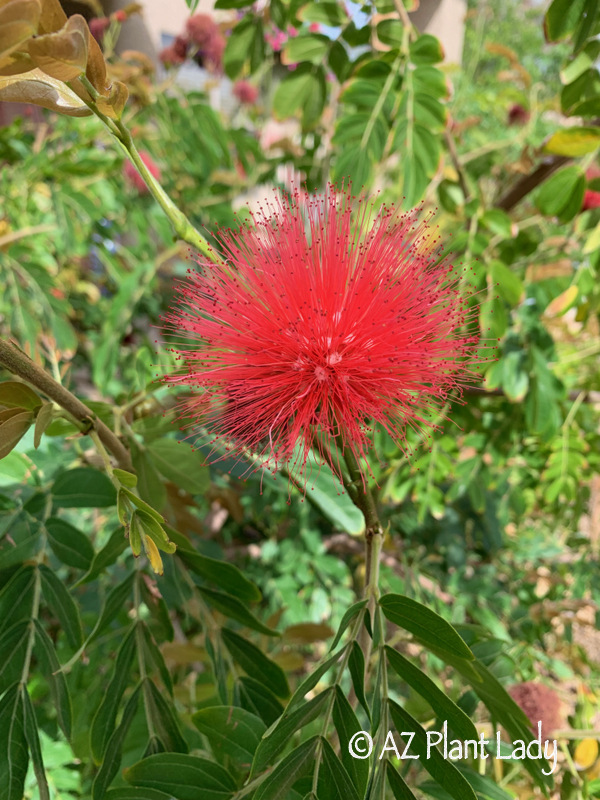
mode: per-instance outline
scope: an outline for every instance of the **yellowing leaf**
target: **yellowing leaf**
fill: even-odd
[[[59,1],[60,0],[43,0],[42,9],[39,25],[40,33],[45,34],[54,32],[59,30],[64,26],[67,21],[67,17]]]
[[[109,94],[105,97],[101,95],[96,102],[99,110],[107,116],[114,119],[120,119],[123,110],[128,97],[128,90],[125,84],[119,81],[114,81],[111,86]]]
[[[544,311],[545,316],[557,316],[566,312],[574,303],[578,295],[578,287],[573,284],[567,289],[555,298],[551,302]]]
[[[587,770],[595,763],[598,758],[599,752],[599,747],[597,739],[584,739],[577,744],[574,754],[574,761],[578,770]]]
[[[162,575],[164,571],[163,563],[159,553],[158,549],[152,539],[144,535],[143,534],[142,539],[143,547],[152,569],[157,574]]]
[[[551,136],[545,144],[543,150],[547,153],[571,157],[577,157],[585,155],[592,152],[597,149],[600,144],[600,132],[597,128],[575,127],[571,127],[557,132]]]
[[[334,635],[334,631],[326,624],[312,623],[308,622],[290,626],[283,632],[283,638],[286,642],[290,642],[300,644],[308,644],[325,640]]]
[[[592,231],[588,237],[583,248],[583,253],[588,254],[600,249],[600,224],[598,224]]]
[[[39,0],[11,0],[6,4],[0,4],[0,66],[6,56],[19,47],[37,32],[41,11]]]
[[[69,116],[86,116],[92,113],[82,100],[62,82],[46,74],[41,70],[37,68],[22,75],[0,77],[0,101],[6,101],[32,103]]]
[[[62,81],[69,81],[79,76],[86,71],[90,33],[85,19],[81,15],[77,14],[70,17],[60,31],[36,37],[30,40],[28,46],[29,53],[34,63],[48,75]]]

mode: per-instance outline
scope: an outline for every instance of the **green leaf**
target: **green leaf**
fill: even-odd
[[[138,482],[138,476],[128,471],[117,468],[113,468],[113,476],[118,479],[121,485],[131,488],[136,487]]]
[[[107,476],[98,470],[86,467],[81,467],[70,470],[61,474],[55,481],[52,487],[52,492],[56,506],[66,508],[94,507],[98,508],[116,505],[116,490]]]
[[[102,800],[172,800],[172,795],[153,789],[131,787],[133,788],[124,788],[110,789],[102,796]]]
[[[277,117],[282,120],[292,116],[301,109],[304,125],[310,125],[320,117],[325,103],[325,80],[322,67],[303,63],[285,77],[277,88],[273,100],[273,108]]]
[[[385,650],[389,664],[399,677],[407,683],[424,699],[429,703],[437,718],[446,720],[454,732],[464,739],[478,739],[478,732],[470,718],[420,669],[414,665],[398,652],[386,645]]]
[[[279,636],[279,633],[266,626],[262,623],[243,605],[241,601],[229,595],[202,587],[197,588],[211,606],[227,617],[236,620],[246,627],[268,636]]]
[[[50,792],[46,776],[39,737],[38,730],[38,723],[36,717],[34,708],[27,690],[23,687],[21,695],[24,717],[24,731],[31,758],[33,768],[37,783],[37,787],[40,800],[50,800]]]
[[[293,694],[286,708],[290,709],[303,700],[305,695],[314,688],[331,667],[337,663],[344,652],[346,648],[344,647],[336,653],[328,658],[322,663],[302,681]]]
[[[167,497],[167,493],[164,484],[159,475],[153,460],[147,450],[142,450],[136,447],[131,448],[132,462],[137,474],[138,479],[137,486],[138,492],[142,499],[159,509],[163,509],[166,503]],[[122,483],[123,487],[129,484]]]
[[[32,412],[27,410],[21,411],[11,409],[1,413],[6,415],[3,421],[0,416],[0,459],[8,455],[18,443],[27,431],[34,419]]]
[[[43,593],[48,605],[59,621],[71,646],[76,650],[83,642],[83,631],[78,607],[62,581],[56,576],[54,572],[44,565],[39,565]]]
[[[49,685],[57,715],[57,720],[67,739],[71,739],[72,715],[71,701],[67,683],[63,673],[52,641],[42,626],[40,620],[35,619],[35,638],[34,651],[38,659],[41,670]]]
[[[386,776],[395,800],[416,800],[416,798],[404,780],[390,762],[386,760]]]
[[[585,3],[585,0],[553,0],[546,13],[544,20],[544,29],[547,41],[555,42],[567,38],[573,34],[581,22]]]
[[[348,17],[344,9],[336,2],[320,1],[318,2],[310,2],[302,7],[299,13],[299,17],[302,21],[309,22],[319,22],[334,27],[343,26],[348,21]]]
[[[240,697],[240,703],[243,708],[256,714],[264,721],[266,725],[271,725],[280,717],[284,710],[282,705],[275,695],[271,692],[269,688],[253,678],[246,676],[241,676],[238,680],[238,685]]]
[[[11,625],[31,617],[33,605],[33,590],[35,579],[35,567],[26,564],[18,570],[0,591],[0,634]]]
[[[215,584],[228,593],[247,603],[259,602],[262,596],[257,586],[247,578],[243,574],[237,567],[232,564],[205,556],[195,551],[187,538],[169,526],[165,526],[169,537],[177,546],[177,555],[192,571],[204,579]]]
[[[581,127],[570,127],[562,130],[550,136],[544,145],[543,150],[547,153],[571,157],[579,157],[595,151],[600,145],[600,132],[597,128]]]
[[[277,722],[266,731],[256,751],[252,765],[251,778],[264,770],[289,743],[292,735],[297,731],[301,729],[318,717],[323,707],[330,698],[334,687],[329,687],[311,700],[292,710],[288,708]]]
[[[342,762],[351,778],[354,785],[358,791],[360,797],[364,797],[369,775],[369,760],[354,758],[349,751],[348,746],[353,736],[361,729],[361,725],[352,707],[339,686],[336,684],[335,691],[336,695],[333,710],[333,722],[339,738]]]
[[[282,669],[265,655],[255,645],[228,629],[222,629],[221,635],[226,646],[235,661],[250,675],[260,680],[274,692],[278,697],[286,697],[290,693],[286,677]]]
[[[68,523],[56,517],[51,517],[46,520],[45,526],[48,536],[48,541],[52,550],[59,560],[68,566],[88,571],[94,557],[94,550],[88,538],[80,531]]]
[[[135,785],[165,792],[177,800],[198,800],[199,796],[204,800],[228,800],[237,788],[233,780],[223,767],[206,759],[185,754],[169,753],[163,753],[150,756],[123,771],[126,781]]]
[[[319,773],[318,794],[320,800],[359,800],[359,795],[345,766],[337,757],[332,747],[325,738],[321,738],[322,756],[322,768]]]
[[[137,710],[141,686],[138,686],[129,698],[125,706],[119,725],[112,734],[107,744],[105,758],[94,780],[92,787],[92,800],[104,800],[106,790],[110,785],[118,771],[121,763],[121,757],[124,742]],[[147,799],[150,800],[150,794]]]
[[[0,800],[22,800],[24,795],[24,787],[28,764],[28,753],[23,721],[23,713],[21,693],[18,685],[12,685],[0,700],[0,774],[2,778],[0,782]]]
[[[180,753],[187,753],[188,747],[186,742],[182,735],[177,718],[172,707],[164,698],[154,683],[150,678],[146,678],[143,684],[146,712],[154,731],[167,750]]]
[[[107,597],[100,617],[93,631],[88,640],[88,642],[97,637],[123,609],[126,601],[131,595],[135,578],[135,574],[131,573],[119,584],[112,589]]]
[[[265,723],[258,717],[242,708],[227,706],[212,706],[196,712],[192,717],[192,721],[201,733],[205,735],[209,742],[213,753],[218,762],[225,763],[229,760],[238,769],[249,770],[258,744],[266,729]]]
[[[380,599],[379,604],[388,620],[410,632],[426,647],[434,647],[449,654],[470,660],[474,659],[472,652],[452,626],[441,617],[430,609],[406,596],[395,594],[388,594]]]
[[[289,39],[284,49],[284,58],[286,63],[294,63],[305,61],[318,65],[322,63],[325,59],[331,43],[329,38],[321,34],[305,34]]]
[[[285,797],[295,782],[309,771],[310,767],[313,762],[320,737],[315,736],[296,747],[267,777],[260,785],[256,791],[253,800],[278,800]]]
[[[227,38],[227,42],[224,54],[223,61],[225,72],[228,77],[233,80],[238,76],[247,60],[252,47],[255,34],[256,22],[256,18],[252,15],[246,15],[233,29]]]
[[[173,696],[173,685],[171,675],[167,667],[161,651],[157,645],[151,631],[144,622],[139,622],[142,632],[144,649],[148,656],[158,670],[162,681],[170,695]],[[171,642],[173,637],[167,639]]]
[[[318,470],[312,474],[318,475],[312,485],[309,484],[307,495],[311,502],[315,504],[336,527],[352,535],[357,535],[363,532],[365,525],[363,513],[353,504],[348,495],[333,474],[328,466],[317,467],[315,463],[314,469]],[[314,457],[311,453],[311,462],[314,462]]]
[[[546,181],[542,185],[536,196],[536,204],[541,213],[550,216],[557,216],[562,222],[566,222],[573,218],[581,209],[585,188],[585,177],[578,166],[568,166],[555,173]]]
[[[413,754],[418,754],[422,765],[441,786],[456,800],[477,800],[475,793],[468,782],[450,760],[445,759],[434,746],[428,755],[427,734],[420,724],[397,703],[390,700],[389,705],[390,714],[397,732],[401,734],[404,730],[414,733],[410,749]]]
[[[0,542],[0,571],[14,566],[19,565],[24,561],[32,559],[39,553],[41,541],[41,536],[38,529],[35,529],[34,535],[28,537],[15,546],[10,537],[5,537]]]
[[[497,284],[498,291],[503,298],[507,302],[512,306],[516,306],[524,297],[525,291],[523,283],[517,274],[502,262],[496,260],[492,262],[491,271],[491,278]]]
[[[123,494],[138,508],[148,514],[157,522],[162,526],[165,522],[164,517],[155,509],[149,504],[143,500],[126,487],[122,487],[119,491]]]
[[[22,621],[14,624],[6,629],[0,637],[0,653],[2,653],[2,660],[0,660],[0,694],[16,681],[20,680],[26,656],[29,633],[29,621]]]
[[[36,417],[34,432],[34,448],[38,449],[42,437],[45,431],[51,422],[53,417],[53,407],[51,403],[44,403],[38,411]]]
[[[336,634],[330,647],[330,652],[336,647],[347,628],[360,612],[366,605],[368,601],[366,600],[360,600],[353,604],[351,607],[347,609],[342,618]]]
[[[204,494],[210,486],[210,473],[205,461],[205,457],[198,451],[191,448],[187,443],[167,438],[155,440],[147,446],[148,453],[160,473],[179,487],[192,494]]]
[[[442,61],[444,57],[444,51],[438,39],[430,34],[425,33],[420,36],[410,44],[409,55],[411,62],[418,65],[436,63]]]
[[[384,19],[377,23],[376,31],[378,39],[384,44],[394,48],[399,49],[403,46],[405,31],[404,27],[399,19]]]
[[[41,406],[43,402],[41,398],[27,385],[23,383],[15,381],[4,381],[0,383],[0,405],[9,408],[20,408],[33,411]]]
[[[127,540],[123,532],[123,528],[119,527],[113,531],[109,539],[102,549],[95,554],[87,573],[74,584],[75,587],[90,582],[100,575],[106,568],[114,563],[127,546]]]
[[[122,698],[131,678],[130,670],[132,661],[136,650],[135,625],[133,625],[125,636],[118,651],[112,676],[108,686],[103,694],[101,703],[94,716],[90,731],[90,747],[94,760],[98,765],[102,762],[109,740],[115,729],[117,715]]]
[[[365,695],[364,687],[365,669],[364,655],[360,646],[356,640],[353,640],[351,644],[351,653],[349,658],[348,665],[352,680],[354,691],[359,702],[361,704],[370,719],[370,710]]]

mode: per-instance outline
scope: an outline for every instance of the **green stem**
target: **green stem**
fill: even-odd
[[[158,181],[151,173],[142,159],[136,147],[130,132],[120,119],[112,120],[99,110],[95,102],[87,105],[114,136],[139,171],[150,191],[170,221],[178,238],[187,242],[213,263],[218,263],[219,259],[210,246],[208,242],[179,208],[174,203],[164,190]],[[99,95],[87,78],[82,76],[81,81],[95,101]]]
[[[347,489],[350,497],[363,514],[365,519],[365,591],[364,595],[367,600],[367,609],[370,615],[371,625],[375,624],[375,615],[379,598],[379,567],[382,549],[384,533],[378,514],[373,494],[365,479],[362,475],[356,457],[350,448],[341,444],[342,451],[349,474]],[[361,643],[365,657],[365,670],[368,671],[372,645],[372,641],[367,631],[363,627],[364,635]],[[350,491],[351,484],[356,491]]]

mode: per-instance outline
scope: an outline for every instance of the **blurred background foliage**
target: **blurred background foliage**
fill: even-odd
[[[313,188],[350,178],[387,202],[436,210],[435,221],[452,260],[469,264],[482,334],[498,343],[497,360],[481,366],[481,381],[427,446],[408,436],[417,454],[410,461],[383,435],[377,443],[377,497],[383,521],[389,525],[382,564],[382,588],[421,600],[456,627],[500,682],[508,686],[540,679],[561,698],[565,736],[556,798],[600,797],[600,766],[588,731],[599,731],[600,649],[599,313],[600,223],[598,8],[587,0],[555,0],[547,10],[514,0],[469,2],[463,67],[446,67],[438,39],[409,31],[397,4],[381,0],[365,6],[278,0],[259,7],[235,0],[217,0],[216,9],[231,10],[222,62],[211,67],[210,81],[243,81],[254,90],[224,113],[211,108],[209,94],[178,88],[175,67],[157,77],[138,55],[111,56],[112,71],[131,91],[123,118],[172,199],[207,236],[246,217],[245,199],[265,196],[273,184],[288,191],[292,178]],[[0,692],[24,669],[38,722],[51,797],[137,798],[119,772],[145,753],[209,751],[239,779],[248,771],[210,737],[198,710],[232,702],[258,719],[257,737],[280,715],[288,692],[326,652],[326,644],[364,583],[360,514],[330,480],[317,483],[305,500],[288,490],[287,479],[263,480],[226,461],[204,467],[202,455],[177,442],[172,397],[153,378],[173,361],[161,344],[157,324],[169,304],[173,282],[188,270],[189,246],[174,240],[169,222],[149,192],[126,171],[124,157],[100,121],[45,114],[42,119],[18,118],[0,129],[0,328],[130,443],[140,497],[166,517],[179,552],[164,557],[165,577],[157,578],[144,566],[135,570],[115,508],[114,491],[93,443],[55,409],[44,423],[42,438],[33,427],[1,451],[0,495],[0,652],[13,654],[0,671]],[[521,764],[498,764],[479,785],[480,798],[531,798],[537,791]],[[473,698],[436,656],[411,651],[467,713],[475,714]],[[431,721],[431,710],[407,684],[398,680],[393,689],[420,722]],[[40,630],[32,657],[24,621],[34,604]],[[449,796],[420,776],[414,796]],[[218,635],[226,618],[247,630],[243,639]],[[43,797],[32,765],[24,788],[26,798]],[[35,593],[31,562],[46,564]],[[11,418],[0,386],[1,426]],[[179,57],[198,59],[199,47]]]

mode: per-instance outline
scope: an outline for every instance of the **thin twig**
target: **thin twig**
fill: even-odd
[[[113,455],[121,468],[128,470],[132,468],[130,455],[127,449],[109,428],[83,403],[68,390],[57,382],[17,347],[4,339],[0,339],[0,364],[13,374],[21,378],[36,388],[64,409],[84,431],[95,430],[103,444]]]

